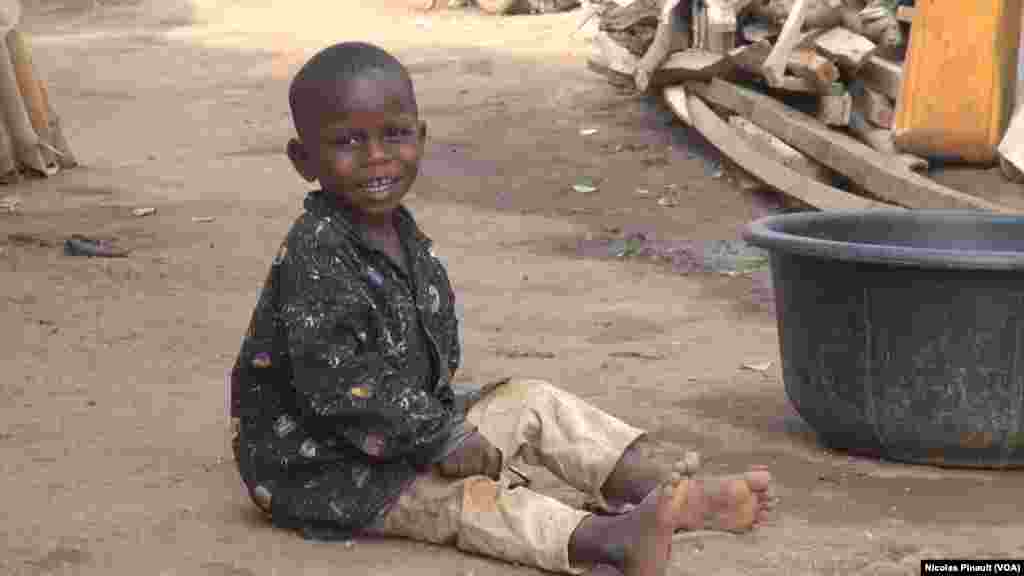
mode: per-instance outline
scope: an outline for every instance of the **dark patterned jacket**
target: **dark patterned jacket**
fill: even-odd
[[[459,434],[463,423],[455,412],[451,380],[461,360],[453,293],[446,271],[408,211],[402,207],[396,215],[399,234],[408,251],[411,281],[388,257],[365,242],[346,214],[319,190],[305,197],[305,213],[296,220],[272,265],[232,373],[232,413],[240,420],[236,456],[241,476],[251,491],[260,485],[272,494],[271,515],[276,526],[300,530],[307,538],[330,539],[347,538],[376,519],[418,473],[450,449],[450,440]],[[417,349],[428,353],[428,361],[415,357]]]

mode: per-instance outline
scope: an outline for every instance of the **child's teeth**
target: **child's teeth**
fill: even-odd
[[[390,185],[394,183],[396,179],[390,178],[377,178],[379,179],[374,179],[369,182],[368,187],[374,188],[385,187]]]

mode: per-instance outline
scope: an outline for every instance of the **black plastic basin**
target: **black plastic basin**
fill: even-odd
[[[975,212],[878,210],[851,212],[812,212],[766,217],[747,226],[745,240],[770,252],[785,390],[799,414],[829,447],[907,462],[966,467],[1005,468],[1024,465],[1024,217]]]

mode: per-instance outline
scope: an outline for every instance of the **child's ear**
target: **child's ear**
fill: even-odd
[[[293,166],[300,176],[308,182],[312,182],[317,179],[316,172],[313,165],[313,162],[308,152],[300,140],[296,138],[291,138],[287,145],[287,154]]]
[[[425,122],[421,120],[419,123],[419,127],[418,134],[419,143],[421,146],[425,144],[427,135],[427,126]]]

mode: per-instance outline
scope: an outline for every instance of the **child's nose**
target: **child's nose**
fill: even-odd
[[[367,160],[371,162],[390,159],[391,155],[391,149],[380,137],[371,137],[367,139],[366,150]]]

